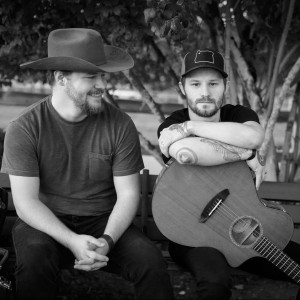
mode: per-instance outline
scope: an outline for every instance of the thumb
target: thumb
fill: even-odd
[[[262,181],[262,176],[259,172],[259,174],[257,174],[256,179],[256,190],[259,190],[259,187]]]
[[[99,247],[103,247],[105,244],[97,239],[92,237],[88,240],[89,248],[89,250],[94,250]]]

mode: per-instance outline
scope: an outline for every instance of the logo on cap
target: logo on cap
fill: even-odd
[[[214,64],[214,53],[212,51],[206,50],[198,50],[196,53],[196,55],[194,61],[196,63],[210,63]]]

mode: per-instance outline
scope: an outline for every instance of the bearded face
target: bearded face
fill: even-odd
[[[67,95],[72,99],[75,106],[81,110],[86,114],[88,115],[92,115],[100,113],[103,109],[102,104],[103,99],[104,89],[96,89],[94,88],[87,92],[82,92],[77,90],[72,84],[72,82],[68,81],[66,85],[66,89],[65,90]]]
[[[225,83],[221,73],[213,69],[207,68],[200,68],[188,73],[184,81],[184,85],[181,85],[182,92],[186,95],[188,107],[190,111],[196,116],[203,118],[208,118],[212,117],[217,114],[221,107],[225,96]]]

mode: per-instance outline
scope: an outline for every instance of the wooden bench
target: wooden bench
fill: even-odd
[[[152,197],[152,192],[154,188],[157,177],[157,175],[150,175],[149,170],[144,169],[141,175],[141,201],[139,210],[135,219],[135,224],[152,240],[158,245],[167,261],[170,270],[179,269],[177,265],[170,259],[167,249],[167,239],[161,233],[157,227],[153,219],[151,207]],[[299,243],[300,243],[300,183],[295,183],[263,182],[259,191],[259,196],[265,200],[279,202],[290,215],[294,222],[294,233],[291,239]],[[8,175],[0,173],[0,194],[3,198],[8,197],[7,216],[1,233],[0,231],[0,248],[8,249],[10,254],[8,260],[4,265],[6,273],[12,276],[14,269],[15,259],[12,244],[11,233],[12,227],[16,219],[16,214],[11,195],[10,184]]]

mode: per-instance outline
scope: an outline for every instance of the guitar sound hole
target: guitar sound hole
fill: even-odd
[[[247,216],[243,216],[235,220],[232,224],[229,231],[230,237],[233,243],[240,247],[247,247],[249,248],[253,246],[262,235],[263,234],[262,229],[262,227],[258,220],[252,217]]]

